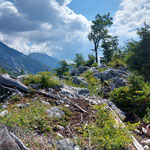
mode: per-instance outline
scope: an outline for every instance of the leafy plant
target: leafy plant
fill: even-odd
[[[80,53],[76,53],[74,61],[75,62],[75,66],[77,69],[80,65],[84,66],[85,65],[85,61],[82,54]]]
[[[56,73],[57,76],[61,78],[63,75],[66,76],[67,76],[67,74],[70,68],[69,67],[68,63],[64,60],[63,60],[58,63],[60,63],[60,67],[55,69]]]
[[[20,99],[21,98],[17,95],[13,95],[11,98],[11,101],[14,102],[18,102]]]
[[[40,84],[42,89],[43,88],[56,88],[61,86],[61,85],[60,81],[53,77],[52,76],[51,72],[41,72],[36,75],[29,75],[29,77],[25,79],[24,78],[24,82],[23,80],[24,84],[28,85],[32,83],[35,84],[41,83]]]
[[[41,105],[41,103],[37,102],[25,108],[21,109],[16,109],[12,108],[9,113],[5,116],[0,117],[0,122],[7,125],[8,126],[13,127],[14,125],[19,126],[22,128],[31,130],[35,130],[41,133],[42,132],[50,132],[51,130],[50,122],[52,122],[48,118],[45,112],[48,107],[44,105]]]
[[[111,60],[108,64],[108,66],[115,68],[123,67],[127,65],[120,59],[115,59],[115,58]]]
[[[143,77],[134,75],[133,75],[128,78],[129,85],[126,87],[121,87],[117,89],[117,88],[113,91],[110,93],[110,97],[115,104],[122,110],[128,112],[133,112],[142,117],[143,117],[144,114],[147,107],[150,107],[150,101],[147,101],[145,108],[144,107],[142,111],[139,115],[138,113],[146,98],[149,93],[149,86],[148,84],[144,82]]]
[[[124,149],[126,145],[132,142],[132,139],[128,132],[129,129],[134,129],[136,124],[134,125],[132,125],[130,124],[123,128],[121,124],[117,124],[116,126],[115,116],[106,109],[105,105],[101,105],[99,106],[95,105],[94,107],[97,111],[97,113],[95,117],[95,121],[86,125],[85,125],[78,131],[82,133],[82,134],[79,138],[83,145],[89,148],[93,148],[96,150],[100,150],[98,149],[105,150],[117,150]],[[88,146],[87,144],[88,142]]]

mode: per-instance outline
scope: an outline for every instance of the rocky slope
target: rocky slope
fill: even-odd
[[[112,112],[117,114],[117,120],[118,116],[122,119],[126,117],[124,112],[117,108],[115,104],[108,99],[102,98],[99,96],[90,94],[90,91],[86,87],[88,84],[84,78],[79,76],[79,75],[88,70],[93,71],[94,76],[98,79],[103,80],[99,82],[103,82],[111,79],[112,82],[105,86],[100,88],[107,96],[108,89],[112,90],[116,87],[122,86],[126,86],[126,79],[129,73],[126,68],[112,69],[107,69],[103,72],[99,72],[96,68],[89,68],[82,66],[76,69],[71,71],[72,76],[71,76],[73,83],[79,85],[82,83],[84,84],[85,88],[74,87],[66,84],[62,82],[61,87],[57,88],[45,88],[41,89],[40,85],[32,84],[28,85],[28,87],[22,84],[23,79],[28,78],[28,76],[21,76],[16,79],[12,79],[7,75],[1,75],[0,77],[1,89],[0,87],[1,98],[1,110],[0,114],[1,120],[0,122],[4,124],[8,127],[9,133],[8,132],[5,127],[1,128],[0,129],[0,140],[6,142],[4,141],[8,139],[3,139],[1,133],[6,134],[11,134],[9,135],[12,139],[11,131],[25,144],[21,144],[24,148],[28,147],[32,150],[33,149],[51,150],[55,149],[62,150],[77,150],[81,149],[85,150],[90,149],[95,149],[91,143],[90,147],[88,143],[83,146],[79,144],[79,138],[82,134],[79,129],[83,126],[95,122],[95,117],[98,111],[92,106],[106,104],[108,109],[109,107]],[[138,146],[143,149],[135,138],[133,144],[128,145],[132,150],[139,149],[135,147]],[[139,140],[142,145],[141,135]],[[11,145],[15,146],[14,142],[13,140]],[[8,149],[8,144],[2,144],[5,145]],[[143,142],[143,147],[145,144]]]

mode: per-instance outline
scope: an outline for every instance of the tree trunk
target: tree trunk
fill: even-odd
[[[98,62],[98,55],[97,51],[98,47],[96,46],[96,42],[95,45],[95,60],[97,64]]]

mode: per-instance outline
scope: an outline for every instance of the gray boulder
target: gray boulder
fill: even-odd
[[[64,138],[66,139],[60,140],[57,142],[57,150],[80,150],[80,147],[74,143],[68,138]]]
[[[22,108],[28,107],[28,106],[32,104],[29,103],[24,103],[15,105],[17,107],[21,109]]]
[[[33,88],[33,89],[37,90],[41,88],[41,84],[40,83],[36,84],[31,83],[30,85],[29,83],[29,87]]]
[[[78,69],[74,69],[76,68],[72,69],[70,73],[72,76],[76,76],[79,75]]]
[[[78,71],[80,74],[89,69],[89,67],[85,66],[79,66],[78,69]]]
[[[95,68],[97,67],[92,67],[88,69],[88,71],[95,72],[99,71]]]
[[[89,67],[85,66],[80,66],[76,69],[72,69],[70,73],[72,76],[77,76],[84,72],[85,71],[89,69]]]
[[[99,79],[107,80],[117,77],[122,77],[122,76],[127,74],[125,72],[114,69],[109,69],[103,72],[97,72],[93,74],[93,76]]]
[[[89,90],[86,88],[79,88],[78,90],[78,94],[81,95],[85,96],[89,94]]]
[[[79,85],[88,86],[88,85],[84,78],[78,76],[74,76],[76,77],[73,77],[72,82],[73,83],[77,85]]]
[[[46,111],[49,117],[55,117],[60,118],[64,116],[66,114],[57,107],[53,107],[51,108]]]
[[[0,112],[0,116],[4,116],[8,114],[8,110],[5,110]]]
[[[127,82],[125,79],[117,77],[116,77],[113,79],[116,86],[116,88],[117,88],[121,86],[126,86],[126,82]]]
[[[21,150],[21,149],[15,141],[11,136],[8,131],[6,127],[5,126],[1,124],[0,127],[0,150]]]

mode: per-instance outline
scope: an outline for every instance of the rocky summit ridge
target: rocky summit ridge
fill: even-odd
[[[119,120],[118,125],[123,124],[122,120],[126,117],[125,113],[121,110],[107,97],[107,93],[121,86],[126,86],[127,82],[127,78],[130,73],[127,68],[123,67],[117,69],[109,68],[100,73],[96,67],[91,68],[83,66],[79,66],[78,68],[74,69],[70,72],[73,84],[78,85],[84,86],[84,88],[79,87],[75,87],[66,84],[63,80],[53,76],[53,80],[58,80],[62,84],[53,88],[51,87],[43,88],[41,84],[35,83],[26,84],[25,80],[29,78],[29,75],[23,75],[16,78],[12,78],[7,74],[0,74],[0,93],[1,107],[0,116],[2,120],[0,127],[0,149],[17,150],[37,149],[50,150],[56,149],[59,150],[90,150],[94,149],[94,145],[87,146],[90,144],[80,145],[77,137],[81,134],[79,129],[83,126],[84,128],[90,124],[95,122],[95,117],[98,111],[92,106],[99,106],[105,104],[105,109],[109,109],[115,115],[114,120]],[[94,77],[100,81],[98,82],[102,82],[110,80],[111,82],[103,86],[99,87],[105,97],[101,98],[98,93],[96,95],[92,95],[87,87],[88,84],[84,77],[79,76],[83,73],[88,71],[92,71]],[[138,140],[134,139],[132,143],[127,146],[128,149],[138,149],[137,147],[143,148]]]

